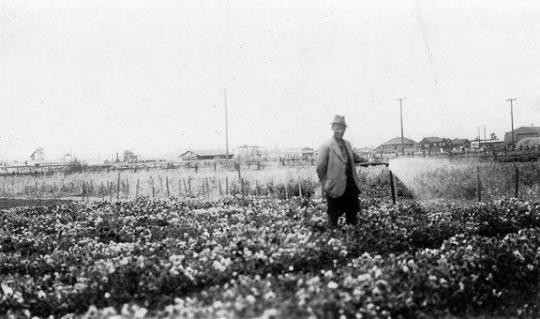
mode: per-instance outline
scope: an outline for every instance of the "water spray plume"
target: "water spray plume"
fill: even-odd
[[[389,161],[389,168],[393,173],[407,188],[417,200],[446,199],[470,199],[474,198],[476,190],[476,183],[475,164],[470,162],[457,162],[446,159],[406,158],[400,158]]]

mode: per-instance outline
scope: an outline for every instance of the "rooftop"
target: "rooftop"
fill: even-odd
[[[401,145],[401,137],[395,137],[382,144],[383,145]],[[405,137],[403,138],[404,144],[413,144],[417,143],[413,140]]]

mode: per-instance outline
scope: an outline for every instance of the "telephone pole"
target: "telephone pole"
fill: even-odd
[[[515,98],[509,98],[506,100],[510,102],[511,110],[511,127],[512,145],[512,150],[516,149],[515,148],[514,135],[514,130],[513,113],[513,102],[517,99]]]
[[[228,131],[228,119],[227,100],[227,91],[228,90],[224,89],[224,99],[225,117],[225,129],[226,147],[226,159],[228,162],[229,158],[229,150]]]
[[[486,129],[484,124],[483,128],[484,134],[484,140],[487,140]]]
[[[396,100],[398,100],[400,104],[400,115],[401,133],[401,141],[402,155],[405,155],[404,148],[404,143],[403,128],[403,124],[402,107],[402,101],[406,99],[407,98],[400,98]]]

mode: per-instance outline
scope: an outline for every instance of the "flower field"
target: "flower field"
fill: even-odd
[[[325,203],[319,199],[267,199],[225,196],[214,199],[193,198],[171,199],[144,198],[118,203],[101,202],[50,207],[16,208],[0,211],[0,317],[13,318],[49,317],[60,318],[236,318],[424,318],[449,316],[481,318],[494,316],[531,318],[538,315],[540,250],[540,203],[511,199],[466,205],[443,202],[427,208],[415,203],[392,206],[376,199],[362,199],[358,225],[329,230],[326,226]]]

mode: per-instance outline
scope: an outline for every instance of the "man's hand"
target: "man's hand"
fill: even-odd
[[[367,159],[363,157],[362,157],[353,151],[352,154],[353,152],[353,159],[354,163],[363,163],[368,162],[368,159]]]

